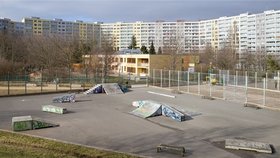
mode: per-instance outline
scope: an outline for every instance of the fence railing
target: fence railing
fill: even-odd
[[[140,80],[126,76],[119,75],[115,76],[109,76],[103,80],[99,77],[95,77],[94,75],[88,75],[78,76],[74,74],[69,74],[69,76],[53,76],[43,75],[39,77],[31,77],[28,75],[0,75],[0,96],[5,96],[23,94],[43,93],[48,92],[73,91],[83,91],[86,89],[90,88],[96,84],[104,82],[106,83],[135,84],[147,84],[159,87],[177,90],[192,94],[209,96],[235,102],[244,103],[250,103],[273,108],[280,108],[280,81],[279,72],[273,76],[266,74],[261,76],[257,73],[247,72],[240,72],[236,71],[234,75],[232,72],[219,70],[217,73],[206,73],[182,71],[161,70],[153,69],[149,78]]]
[[[43,75],[38,77],[31,77],[28,75],[12,75],[8,74],[6,75],[0,75],[0,96],[6,96],[24,94],[45,93],[50,92],[73,91],[83,91],[90,88],[96,84],[102,83],[109,83],[132,84],[147,84],[147,80],[139,80],[135,78],[119,75],[121,76],[109,76],[104,79],[100,77],[96,77],[92,75],[84,76],[76,76],[72,74],[68,76],[64,77]]]
[[[254,73],[242,72],[236,71],[234,75],[228,71],[220,71],[216,74],[212,73],[189,72],[187,71],[177,71],[165,70],[153,69],[150,76],[151,78],[149,84],[154,86],[171,89],[177,90],[188,93],[192,94],[208,96],[222,99],[235,102],[244,103],[250,103],[255,104],[260,106],[264,106],[272,108],[280,108],[280,93],[279,86],[280,81],[279,72],[272,76],[266,74],[258,77],[258,73]]]

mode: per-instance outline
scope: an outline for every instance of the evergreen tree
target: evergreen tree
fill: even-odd
[[[137,47],[136,48],[137,45],[136,38],[133,34],[131,41],[131,43],[128,48],[131,49],[136,49]]]
[[[155,52],[155,48],[153,42],[152,40],[152,42],[149,49],[149,54],[157,54]]]
[[[270,54],[267,59],[267,70],[273,72],[274,72],[280,69],[280,66],[278,62],[274,59],[273,58]]]
[[[83,43],[79,45],[77,44],[74,49],[76,50],[73,51],[72,58],[72,62],[75,63],[81,63],[83,59],[82,60],[82,55],[86,54],[91,51],[91,48],[89,44],[88,44]],[[76,44],[75,42],[74,44]]]
[[[162,50],[160,46],[158,49],[157,55],[158,54],[162,54]]]
[[[146,46],[143,45],[140,50],[142,50],[140,51],[144,54],[149,54],[149,53]]]

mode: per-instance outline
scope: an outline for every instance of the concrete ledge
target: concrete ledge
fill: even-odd
[[[52,127],[60,126],[58,124],[52,123],[39,119],[34,119],[30,116],[20,116],[18,117],[13,117],[12,120],[12,127],[13,131],[21,131],[37,129]]]
[[[184,147],[180,146],[175,146],[163,144],[161,144],[157,146],[157,152],[165,151],[177,153],[182,155],[183,158],[185,153],[186,152]]]
[[[235,139],[226,139],[225,142],[225,148],[229,149],[242,150],[246,150],[259,152],[264,153],[272,153],[272,148],[271,150],[270,144],[258,142],[249,141],[245,140]]]
[[[13,131],[19,131],[32,130],[32,117],[30,116],[20,116],[18,117],[13,117],[12,120],[12,127]]]
[[[216,99],[210,96],[201,96],[202,99],[214,100]]]
[[[68,109],[64,108],[51,105],[43,105],[42,107],[42,111],[47,112],[55,113],[60,114],[64,114],[68,111],[66,110]]]

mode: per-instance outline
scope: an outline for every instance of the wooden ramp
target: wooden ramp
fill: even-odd
[[[244,140],[238,139],[226,139],[225,142],[225,148],[229,149],[244,150],[254,151],[264,153],[272,153],[272,150],[270,144],[258,142]]]

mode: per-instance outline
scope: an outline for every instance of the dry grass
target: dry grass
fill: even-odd
[[[23,135],[22,134],[0,131],[0,157],[3,158],[11,158],[9,157],[18,158],[74,158],[135,158],[137,157],[126,154],[107,151],[76,145],[63,143],[55,141]]]

